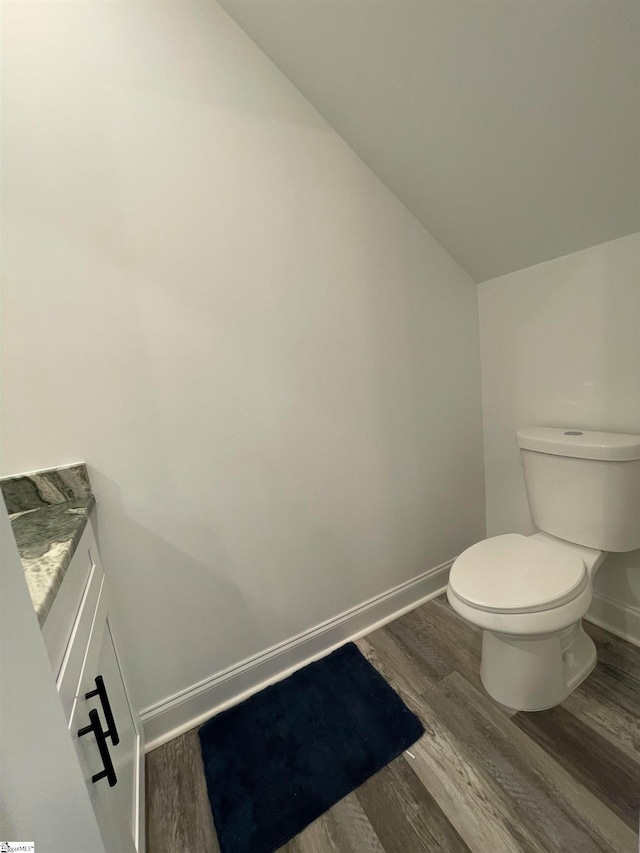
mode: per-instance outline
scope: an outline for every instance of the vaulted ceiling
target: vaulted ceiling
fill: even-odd
[[[221,4],[395,194],[476,280],[481,281],[640,230],[640,4],[634,0],[220,0]]]

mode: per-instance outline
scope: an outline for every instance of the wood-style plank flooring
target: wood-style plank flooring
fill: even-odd
[[[411,853],[425,851],[489,853],[597,853],[637,853],[640,799],[640,650],[588,622],[584,625],[598,647],[598,664],[592,675],[560,706],[540,713],[518,713],[491,700],[483,690],[479,676],[481,632],[460,619],[441,596],[358,641],[358,646],[424,723],[426,733],[414,746],[318,819],[282,849],[282,853]],[[147,755],[147,853],[219,853],[207,796],[197,735],[195,729]]]

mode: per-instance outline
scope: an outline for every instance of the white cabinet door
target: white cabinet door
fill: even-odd
[[[129,703],[113,642],[107,614],[108,604],[106,589],[103,585],[95,615],[76,699],[70,721],[70,730],[75,742],[85,779],[107,850],[111,853],[134,853],[137,833],[138,756],[139,746],[138,735]]]
[[[117,782],[115,786],[109,790],[112,818],[122,824],[123,832],[133,839],[135,832],[135,801],[137,762],[137,736],[114,646],[108,618],[107,619],[102,640],[102,645],[97,672],[103,679],[104,689],[111,709],[118,738],[117,746],[111,742],[109,747]],[[97,707],[102,717],[101,701],[97,696],[87,703]]]

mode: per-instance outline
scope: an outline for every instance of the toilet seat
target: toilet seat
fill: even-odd
[[[496,614],[517,614],[538,613],[560,607],[581,597],[589,585],[588,573],[581,557],[564,549],[517,534],[505,534],[482,541],[463,552],[454,563],[450,572],[449,587],[459,601],[470,608]]]

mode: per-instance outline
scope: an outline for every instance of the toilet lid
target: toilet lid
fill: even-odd
[[[545,543],[517,534],[507,534],[490,538],[470,547],[456,559],[450,573],[449,584],[455,595],[472,607],[488,611],[533,612],[557,606],[576,597],[588,585],[588,576],[584,562],[580,557]]]

